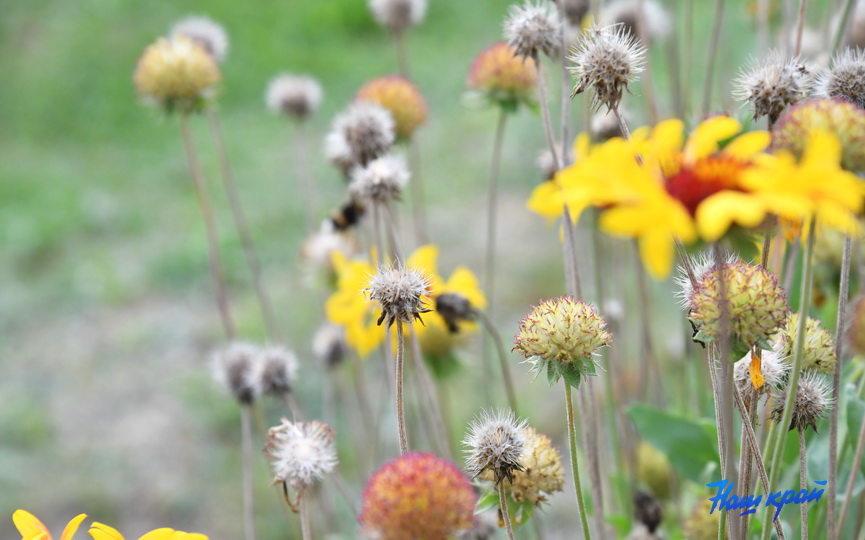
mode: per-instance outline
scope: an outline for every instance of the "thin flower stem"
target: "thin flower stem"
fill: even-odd
[[[294,153],[295,169],[300,186],[303,199],[303,207],[304,217],[308,232],[313,231],[316,227],[316,218],[317,206],[316,199],[309,167],[309,155],[305,130],[305,124],[302,120],[295,123],[295,131],[292,143]]]
[[[543,124],[547,140],[551,153],[555,170],[560,170],[562,162],[556,147],[555,138],[553,132],[547,95],[545,79],[540,59],[536,57],[535,62],[537,77],[537,85]]]
[[[565,382],[565,391],[566,409],[569,437],[570,455],[572,468],[572,472],[583,534],[585,540],[591,540],[591,535],[586,514],[586,510],[583,499],[577,458],[576,439],[576,431],[573,407],[571,386]]]
[[[597,532],[602,535],[604,531],[604,515],[603,480],[600,473],[600,461],[598,447],[598,443],[601,438],[596,435],[601,432],[596,421],[597,415],[594,404],[594,396],[591,380],[586,380],[577,391],[582,421],[581,428],[589,465],[590,481],[590,489],[593,501],[593,516]]]
[[[577,262],[576,236],[569,208],[565,203],[562,221],[562,226],[564,230],[564,268],[566,288],[567,293],[575,298],[581,297],[581,287]]]
[[[770,466],[770,488],[768,492],[774,490],[780,473],[784,447],[797,392],[804,353],[804,345],[807,317],[810,306],[813,269],[813,258],[816,216],[811,216],[808,231],[808,235],[803,262],[802,278],[800,294],[799,318],[794,345],[794,355],[790,373],[785,404],[775,439]],[[765,527],[762,537],[763,540],[769,540],[769,528]],[[764,515],[764,524],[769,518],[769,514],[771,510],[767,508]]]
[[[397,57],[398,69],[398,73],[404,77],[409,77],[409,58],[408,51],[405,40],[405,35],[404,31],[401,31],[393,33]]]
[[[800,483],[800,490],[807,490],[807,475],[806,452],[805,433],[803,429],[798,429],[799,439]],[[801,530],[801,540],[808,540],[807,504],[803,500],[800,504]]]
[[[371,221],[373,232],[373,237],[372,241],[374,245],[373,263],[377,266],[384,264],[390,259],[386,256],[387,248],[385,238],[382,232],[382,216],[381,205],[377,202],[373,202],[372,206],[372,212]]]
[[[390,244],[390,253],[395,260],[401,260],[402,256],[402,252],[399,241],[397,228],[392,209],[388,200],[385,200],[382,205],[384,222]]]
[[[480,310],[474,310],[474,312],[484,328],[489,334],[495,346],[500,363],[506,395],[510,409],[514,412],[515,415],[519,415],[518,411],[517,400],[506,352],[503,343],[501,336],[486,313]]]
[[[514,540],[515,538],[506,500],[504,486],[504,481],[500,481],[498,484],[498,490],[500,505],[500,510],[502,515],[509,540]]]
[[[404,333],[401,319],[396,321],[397,333],[397,352],[395,366],[396,402],[398,427],[400,450],[400,455],[404,455],[408,453],[408,439],[405,421],[403,391],[404,367]]]
[[[684,27],[684,43],[683,74],[682,81],[683,87],[681,91],[683,103],[682,106],[683,114],[681,118],[685,118],[684,114],[691,112],[690,107],[692,96],[694,64],[693,59],[694,45],[694,6],[695,0],[685,0]]]
[[[299,494],[300,520],[303,540],[312,540],[313,538],[311,532],[308,506],[306,498],[303,493]]]
[[[188,125],[188,111],[183,111],[180,115],[180,124],[183,140],[191,175],[195,186],[197,195],[204,219],[206,228],[210,270],[214,284],[216,300],[222,323],[226,336],[229,340],[233,339],[235,334],[234,326],[229,309],[225,285],[218,252],[218,243],[215,225],[211,209],[200,170]]]
[[[756,8],[757,10],[757,26],[758,50],[768,50],[770,41],[769,32],[769,14],[770,0],[757,0]]]
[[[704,88],[702,108],[702,112],[704,115],[709,113],[713,87],[713,79],[717,54],[719,45],[724,9],[724,0],[715,0],[713,24],[710,41],[704,81]]]
[[[843,365],[844,342],[843,333],[846,323],[846,315],[849,293],[852,247],[851,238],[848,234],[845,238],[842,261],[836,324],[835,343],[836,367],[833,374],[832,387],[832,399],[836,406],[832,408],[830,415],[829,456],[829,474],[827,491],[832,494],[837,494],[838,429],[838,406],[840,395],[840,377]],[[828,523],[835,523],[836,507],[836,497],[829,497],[828,514]]]
[[[284,341],[280,334],[270,299],[263,285],[261,274],[261,264],[250,232],[246,215],[237,190],[237,186],[231,165],[229,160],[218,114],[214,108],[208,108],[207,113],[212,135],[217,151],[224,188],[228,197],[232,214],[241,242],[253,285],[268,333],[271,340]]]
[[[658,360],[655,354],[655,350],[651,332],[651,300],[646,273],[641,263],[638,245],[635,240],[632,244],[633,252],[634,270],[638,287],[638,294],[640,317],[640,334],[642,353],[645,359],[643,363],[645,385],[643,386],[645,398],[649,393],[648,385],[650,380],[654,385],[654,393],[657,404],[663,406],[663,392],[661,386],[662,375]]]
[[[570,133],[571,101],[570,97],[571,87],[571,80],[567,62],[567,39],[565,33],[566,24],[561,24],[561,47],[560,58],[562,70],[562,85],[561,120],[561,133],[562,153],[560,166],[564,167],[568,165],[572,162],[570,143]],[[562,12],[561,16],[564,21],[564,13]]]
[[[428,233],[426,223],[425,199],[423,183],[423,176],[421,173],[420,160],[420,147],[416,139],[412,138],[408,143],[408,152],[409,168],[412,173],[411,186],[410,190],[411,194],[412,214],[414,222],[415,234],[420,245],[428,243]]]
[[[242,457],[243,510],[244,538],[247,540],[255,540],[254,514],[254,495],[253,472],[252,427],[250,405],[243,405],[241,408],[241,435]]]
[[[838,51],[846,34],[851,13],[855,3],[854,0],[846,0],[841,15],[838,25],[835,31],[835,36],[833,41],[831,53],[833,54]]]
[[[427,401],[427,407],[432,418],[433,428],[441,446],[442,455],[448,459],[452,459],[451,454],[451,442],[446,429],[444,419],[436,397],[434,381],[429,372],[424,359],[420,343],[416,332],[412,331],[410,333],[413,352],[414,367],[418,374],[424,399]]]
[[[628,139],[630,138],[630,131],[624,118],[617,107],[611,109],[616,119],[619,126],[620,130],[623,135],[623,138]]]
[[[802,39],[804,28],[805,19],[807,4],[807,0],[800,0],[795,39],[795,44],[793,54],[794,57],[799,55],[801,51]]]
[[[846,486],[844,500],[837,522],[834,538],[841,538],[844,524],[850,504],[853,499],[853,490],[865,449],[865,422],[862,422],[858,436],[856,448],[851,469],[851,473]]]
[[[646,61],[642,84],[649,121],[650,125],[655,125],[658,121],[658,111],[657,102],[652,79],[652,69],[651,56],[647,53],[645,56]],[[649,39],[647,34],[645,10],[645,4],[644,0],[637,0],[637,23],[638,37],[643,47],[648,51],[649,43]]]

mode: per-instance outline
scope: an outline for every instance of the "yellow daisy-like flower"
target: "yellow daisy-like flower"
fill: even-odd
[[[21,535],[23,540],[52,540],[53,538],[49,531],[41,521],[32,514],[22,509],[18,509],[13,514],[13,522]],[[88,516],[85,514],[80,514],[68,522],[61,535],[59,540],[71,540],[81,523]]]
[[[161,528],[149,532],[139,538],[139,540],[208,540],[207,536],[196,533],[188,533],[168,528]],[[125,540],[124,536],[115,529],[107,525],[95,522],[91,526],[88,532],[94,540]]]
[[[386,334],[385,328],[376,324],[381,310],[363,296],[362,292],[375,272],[375,268],[369,262],[357,260],[349,260],[340,252],[333,252],[332,257],[333,264],[337,277],[336,291],[326,300],[325,309],[328,321],[344,328],[347,344],[356,350],[361,357],[365,357],[383,342]]]

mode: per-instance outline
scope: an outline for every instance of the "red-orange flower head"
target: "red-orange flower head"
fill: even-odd
[[[516,49],[504,42],[499,42],[485,49],[476,56],[471,66],[468,76],[467,85],[470,89],[478,91],[485,95],[488,99],[499,104],[515,106],[522,102],[530,100],[534,94],[537,84],[535,64],[533,59],[516,57]]]
[[[693,217],[702,201],[714,194],[724,190],[730,190],[741,191],[738,185],[738,174],[747,167],[749,163],[732,156],[721,154],[714,154],[702,158],[690,164],[685,164],[667,179],[665,185],[667,192],[682,203]]]
[[[415,130],[427,121],[427,106],[424,97],[413,83],[404,77],[392,75],[372,79],[362,86],[356,95],[356,99],[377,103],[389,111],[394,118],[397,138],[406,139],[411,137]]]
[[[363,509],[359,518],[363,534],[378,540],[447,540],[458,531],[471,528],[475,504],[477,498],[469,481],[453,463],[433,455],[414,452],[387,463],[372,476],[363,492]]]

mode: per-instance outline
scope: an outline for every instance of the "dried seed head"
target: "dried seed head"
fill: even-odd
[[[220,80],[221,76],[215,60],[202,46],[182,35],[170,40],[161,37],[153,44],[147,47],[138,61],[134,77],[134,81],[138,92],[148,99],[169,109],[178,106],[189,108],[212,96],[214,87]]]
[[[496,485],[506,479],[513,484],[515,471],[524,471],[521,458],[527,442],[525,431],[527,425],[526,421],[517,419],[512,411],[484,411],[470,424],[469,433],[462,443],[467,447],[466,471],[473,479],[490,470]]]
[[[839,97],[851,101],[860,107],[865,107],[865,51],[847,47],[833,57],[832,68],[822,72],[818,75],[815,85],[815,95],[827,98]]]
[[[602,102],[610,109],[617,109],[624,91],[628,89],[629,83],[636,79],[636,75],[642,71],[646,55],[646,49],[631,37],[620,27],[602,27],[594,26],[589,29],[573,54],[567,58],[575,65],[568,69],[579,79],[572,96],[591,89],[595,92],[591,106],[597,108]]]
[[[672,477],[672,468],[665,454],[645,441],[640,441],[636,448],[635,454],[637,478],[641,484],[647,486],[655,496],[662,498],[667,498],[670,493],[670,484]]]
[[[189,16],[174,24],[169,34],[169,39],[173,40],[181,35],[185,36],[199,44],[219,63],[224,61],[228,51],[229,43],[228,37],[223,27],[208,17],[202,16]]]
[[[346,175],[354,166],[363,166],[387,152],[395,142],[394,119],[387,110],[378,104],[361,101],[357,101],[336,117],[331,131],[325,139],[325,154]]]
[[[381,203],[393,200],[399,200],[402,189],[407,185],[410,175],[404,159],[400,156],[388,154],[380,157],[370,162],[365,166],[353,168],[351,175],[352,179],[349,185],[349,191],[353,197],[365,203]]]
[[[582,24],[585,17],[588,13],[590,9],[590,0],[554,0],[555,3],[563,20],[567,21],[569,26],[579,28]]]
[[[749,350],[742,358],[734,364],[734,381],[738,389],[743,394],[743,401],[747,404],[752,397],[761,397],[780,389],[790,370],[790,365],[784,356],[773,350],[761,350],[760,371],[764,381],[760,388],[755,389],[751,374],[752,354]]]
[[[435,297],[435,311],[444,319],[450,333],[458,333],[460,330],[459,323],[467,321],[474,321],[477,317],[477,313],[467,298],[461,294],[457,293],[444,293]]]
[[[622,26],[625,32],[637,41],[641,38],[639,26],[642,18],[645,23],[645,37],[649,42],[664,39],[670,34],[671,26],[671,18],[659,3],[654,0],[617,0],[605,6],[600,18],[607,24],[613,25],[617,24]],[[639,12],[641,3],[643,11],[642,16]]]
[[[252,377],[262,389],[262,393],[280,397],[292,391],[293,384],[297,377],[298,359],[293,352],[281,346],[269,345],[260,349],[253,367]]]
[[[382,313],[376,324],[380,325],[386,321],[389,327],[396,321],[410,323],[415,320],[422,321],[420,314],[432,311],[424,307],[429,290],[430,281],[421,271],[396,264],[391,266],[382,266],[369,282],[368,286],[364,291],[370,301],[376,301],[381,305]]]
[[[701,343],[709,343],[719,339],[722,310],[722,293],[726,301],[726,313],[729,318],[731,334],[744,348],[767,344],[768,340],[785,321],[788,313],[787,298],[774,275],[758,265],[737,261],[723,263],[720,270],[723,274],[723,288],[719,276],[719,269],[714,265],[700,275],[697,283],[685,300],[684,305],[689,310],[688,318],[695,330],[694,340]]]
[[[254,400],[262,394],[261,380],[254,377],[255,368],[260,348],[252,344],[244,342],[232,342],[225,348],[214,352],[211,356],[211,361],[215,378],[224,385],[238,402],[245,405],[251,404]]]
[[[396,34],[400,34],[406,30],[411,26],[419,24],[423,20],[427,6],[426,0],[369,0],[369,7],[376,21],[390,31]]]
[[[826,374],[832,374],[836,368],[837,360],[835,349],[835,338],[823,328],[818,320],[808,317],[806,323],[804,347],[802,362],[802,371],[813,370]],[[799,321],[799,313],[790,313],[787,318],[785,323],[774,337],[773,349],[783,358],[793,358],[793,354]]]
[[[797,57],[792,58],[774,49],[761,61],[752,58],[749,64],[740,74],[734,83],[735,89],[733,93],[737,100],[749,102],[754,110],[754,119],[767,115],[773,125],[785,109],[805,99],[811,93],[813,84],[813,69],[805,64]]]
[[[571,369],[580,375],[591,375],[595,373],[594,356],[600,348],[611,344],[611,335],[606,329],[606,324],[593,305],[568,297],[556,297],[539,302],[521,321],[519,330],[515,336],[516,350],[530,361],[537,372],[551,370]],[[550,377],[551,383],[559,377]]]
[[[432,455],[413,452],[387,463],[371,477],[363,493],[362,511],[359,517],[362,534],[377,540],[404,540],[408,539],[447,540],[459,531],[471,528],[475,505],[477,497],[469,481],[455,465],[448,461]]]
[[[342,327],[325,322],[316,332],[313,338],[312,350],[316,357],[325,368],[330,369],[338,367],[344,359],[348,349]]]
[[[810,137],[816,131],[826,131],[836,134],[842,147],[842,167],[847,170],[857,172],[865,171],[865,110],[850,102],[839,98],[830,99],[812,99],[796,105],[783,114],[773,128],[772,150],[788,150],[800,159]]]
[[[865,296],[861,296],[856,302],[852,304],[852,309],[850,317],[849,326],[847,332],[847,341],[852,353],[858,355],[865,355]]]
[[[274,473],[274,484],[283,483],[300,492],[333,471],[338,462],[334,441],[335,433],[330,427],[318,421],[306,422],[292,422],[282,417],[280,425],[269,429],[265,451],[265,455],[272,460],[272,469]]]
[[[558,171],[552,152],[548,146],[539,152],[535,162],[538,169],[539,169],[544,180],[552,180]],[[557,143],[556,146],[556,153],[560,158],[564,155],[562,145]]]
[[[400,76],[386,76],[373,79],[364,84],[355,96],[359,100],[377,103],[389,111],[395,121],[395,132],[398,139],[403,140],[409,139],[418,127],[424,124],[427,119],[427,106],[424,97],[413,83],[404,77]]]
[[[359,248],[357,239],[350,231],[338,230],[332,220],[328,219],[323,221],[318,231],[314,232],[306,239],[301,248],[301,256],[303,260],[319,268],[327,270],[333,270],[332,255],[339,252],[349,258],[358,252]]]
[[[530,58],[522,60],[516,56],[516,49],[503,42],[499,42],[480,52],[473,61],[467,79],[467,86],[472,90],[479,92],[490,101],[506,107],[515,108],[519,103],[531,101],[537,86],[537,77],[534,60]]]
[[[522,469],[512,470],[512,480],[505,480],[505,490],[516,503],[521,504],[527,501],[536,507],[547,500],[548,496],[563,489],[564,477],[561,456],[548,437],[538,433],[531,427],[525,427],[522,432],[525,438],[525,445],[519,460]],[[478,476],[492,482],[495,478],[494,473],[491,469],[487,469]]]
[[[317,80],[310,76],[304,75],[294,75],[285,73],[277,76],[270,80],[266,91],[265,100],[267,106],[274,114],[282,114],[300,121],[305,119],[316,111],[320,104],[322,97],[322,89]]]
[[[590,133],[595,141],[602,142],[615,137],[624,137],[621,127],[615,115],[608,111],[598,111],[593,115],[590,125]],[[624,107],[619,106],[619,112],[627,123],[630,116]]]
[[[831,383],[821,375],[815,372],[803,372],[799,378],[797,391],[789,428],[790,432],[795,429],[804,430],[810,425],[816,432],[816,422],[827,415],[833,404],[831,396]],[[776,423],[782,419],[786,401],[785,397],[777,400],[776,405],[771,414]],[[785,389],[784,394],[789,390]]]
[[[551,57],[559,53],[561,42],[561,21],[557,13],[547,4],[536,4],[529,0],[522,6],[512,5],[509,10],[509,15],[504,24],[504,37],[514,49],[517,56],[536,59],[541,52]]]

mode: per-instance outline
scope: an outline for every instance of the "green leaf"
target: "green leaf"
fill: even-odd
[[[634,405],[628,408],[628,413],[643,438],[658,449],[665,453],[673,468],[686,478],[698,483],[704,483],[701,474],[708,464],[719,462],[717,446],[712,437],[703,429],[700,422],[646,405]]]
[[[547,378],[550,385],[556,384],[560,378],[560,374],[557,368],[558,363],[553,361],[543,360],[546,364]]]
[[[529,521],[532,517],[535,506],[529,501],[525,500],[521,506],[520,520],[519,524],[523,525]]]
[[[565,382],[575,388],[579,388],[581,380],[581,372],[579,367],[573,362],[570,362],[563,365],[560,370]]]
[[[475,509],[475,515],[481,514],[499,508],[500,504],[498,493],[495,489],[482,495],[477,501]]]
[[[631,520],[627,516],[620,514],[616,514],[612,515],[609,515],[604,519],[615,528],[619,536],[626,536],[631,529]]]

